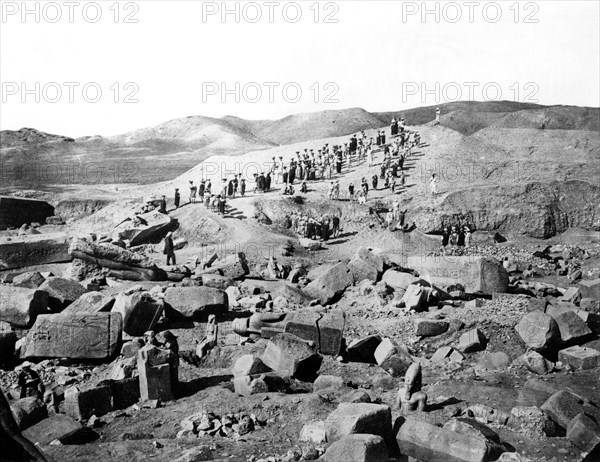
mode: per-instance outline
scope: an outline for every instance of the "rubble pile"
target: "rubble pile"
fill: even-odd
[[[111,432],[119,414],[133,420],[141,439],[153,439],[153,449],[165,444],[151,436],[159,430],[166,440],[247,444],[268,434],[277,444],[266,446],[257,460],[379,461],[383,460],[462,461],[528,460],[534,445],[558,444],[577,460],[593,461],[600,450],[600,409],[597,397],[600,344],[599,280],[580,270],[594,252],[574,247],[552,247],[507,261],[502,253],[415,256],[396,263],[379,249],[360,247],[351,259],[325,262],[319,265],[279,265],[273,256],[265,268],[251,269],[244,253],[191,259],[181,266],[161,267],[140,249],[76,238],[70,245],[71,256],[96,267],[81,281],[33,271],[13,275],[1,286],[0,323],[0,383],[22,435],[43,449],[63,445],[88,445],[101,437],[116,438]],[[190,415],[188,407],[197,398],[207,410],[220,398],[222,412],[203,410]],[[568,385],[578,377],[593,381],[594,398],[582,387]],[[160,416],[144,434],[142,416]],[[138,228],[126,228],[130,241],[141,235]],[[261,411],[268,404],[279,419]],[[282,454],[278,449],[284,441],[290,449]],[[213,458],[221,443],[207,450]],[[549,275],[564,277],[551,282],[543,278]],[[157,233],[167,225],[157,221]],[[520,444],[528,455],[519,455]]]

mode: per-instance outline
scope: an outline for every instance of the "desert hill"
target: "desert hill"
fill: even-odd
[[[431,123],[435,117],[435,106],[400,111],[372,113],[360,108],[353,108],[292,115],[278,120],[246,120],[231,116],[216,118],[193,116],[168,121],[153,127],[144,128],[112,137],[88,136],[75,139],[59,135],[52,135],[30,128],[0,131],[0,153],[3,164],[3,185],[8,186],[41,188],[53,184],[101,184],[128,183],[149,184],[177,177],[211,156],[218,155],[237,156],[243,154],[306,141],[346,136],[361,131],[388,127],[391,117],[402,115],[409,124],[416,126]],[[499,102],[460,102],[441,105],[442,114],[441,125],[463,135],[474,135],[489,128],[500,129],[577,130],[583,132],[600,132],[600,109],[565,106],[543,106],[503,101]]]

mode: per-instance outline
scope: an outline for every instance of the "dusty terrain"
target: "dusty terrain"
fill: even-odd
[[[228,118],[221,119],[189,118],[107,139],[52,140],[32,145],[2,137],[2,159],[36,155],[89,162],[139,161],[144,173],[133,181],[90,181],[86,184],[4,183],[3,193],[47,200],[66,221],[66,225],[42,225],[40,232],[65,231],[71,235],[108,234],[150,196],[167,195],[169,214],[179,222],[174,236],[184,238],[188,244],[176,253],[180,264],[216,253],[245,252],[251,269],[275,255],[280,264],[302,263],[310,267],[351,258],[360,246],[396,253],[401,259],[438,250],[442,226],[469,223],[474,229],[472,253],[502,259],[506,257],[541,268],[528,282],[542,282],[563,288],[577,285],[565,276],[556,276],[554,270],[541,271],[546,263],[532,254],[548,245],[576,246],[589,255],[581,264],[585,279],[598,278],[600,255],[600,129],[597,109],[500,106],[456,105],[445,110],[441,126],[430,123],[435,107],[403,112],[411,131],[419,131],[424,144],[407,160],[407,185],[392,197],[388,188],[370,191],[367,207],[347,199],[348,186],[378,173],[384,152],[377,152],[373,168],[362,162],[344,169],[340,179],[341,200],[327,200],[328,181],[311,182],[301,201],[281,195],[280,183],[267,194],[253,193],[253,174],[268,170],[273,157],[288,160],[298,151],[347,142],[348,134],[364,129],[369,137],[387,127],[388,114],[353,110],[341,115],[295,116],[270,123]],[[391,376],[376,364],[341,362],[326,355],[319,373],[343,377],[344,389],[292,394],[263,393],[244,398],[232,392],[231,365],[243,354],[264,349],[266,341],[241,346],[231,327],[232,318],[249,316],[250,311],[233,307],[230,316],[220,320],[221,334],[219,345],[199,367],[182,360],[180,372],[184,396],[154,409],[134,407],[100,416],[97,441],[84,445],[46,446],[42,448],[57,461],[176,460],[184,450],[206,444],[215,460],[280,460],[292,449],[308,454],[309,444],[297,442],[301,429],[307,422],[326,418],[337,406],[342,395],[356,388],[368,392],[372,401],[391,405],[394,419],[399,413],[394,404],[402,378]],[[600,401],[599,368],[575,372],[567,366],[541,377],[512,362],[528,350],[514,328],[527,310],[527,297],[487,300],[474,310],[459,302],[452,307],[441,304],[417,315],[397,305],[398,299],[383,283],[351,286],[332,307],[344,310],[346,343],[375,333],[405,344],[422,361],[424,390],[433,404],[452,398],[505,411],[517,405],[540,406],[553,391],[566,389],[592,401]],[[213,410],[218,414],[245,412],[263,416],[268,424],[236,440],[224,437],[176,438],[182,419],[203,410]],[[478,327],[489,340],[486,350],[468,354],[462,363],[433,364],[429,358],[442,345],[456,346],[462,330],[424,339],[415,335],[415,318],[448,318],[464,323],[464,329]],[[581,460],[581,451],[566,438],[534,436],[489,423],[509,448],[534,461]],[[341,215],[342,235],[327,242],[321,250],[309,252],[300,246],[296,235],[282,225],[286,216],[293,212]],[[199,204],[186,204],[188,182],[211,179],[216,190],[222,178],[241,172],[248,184],[246,197],[229,200],[227,215],[220,216]],[[398,200],[417,229],[410,233],[392,232],[384,228],[379,212]],[[203,323],[191,325],[162,324],[178,337],[181,350],[193,350],[206,331]],[[95,372],[81,384],[99,379],[110,365],[64,363],[74,368]],[[147,246],[146,253],[161,266],[164,262],[160,242]],[[52,264],[34,269],[67,276],[70,264]],[[432,172],[439,174],[439,194],[432,197],[427,186]],[[497,368],[488,354],[505,352],[511,361]],[[138,283],[116,282],[104,290],[115,294]],[[9,390],[15,372],[0,372],[4,391]],[[183,206],[173,210],[172,197],[175,187],[181,190]],[[281,256],[281,246],[291,241],[295,249],[293,256]],[[262,224],[255,218],[259,212],[273,220],[271,225]],[[344,129],[326,125],[342,116]],[[496,231],[508,240],[503,244],[493,242]],[[17,230],[0,231],[1,236],[13,236]],[[145,287],[164,284],[144,282]]]

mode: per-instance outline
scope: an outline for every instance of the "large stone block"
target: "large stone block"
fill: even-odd
[[[320,299],[322,304],[330,304],[343,294],[347,287],[353,284],[354,278],[350,270],[346,264],[341,262],[329,269],[306,286],[305,292],[315,299]]]
[[[47,234],[41,234],[5,237],[0,238],[0,269],[5,269],[18,268],[36,265],[65,262],[72,261],[68,251],[69,247],[68,235],[64,233],[49,233]]]
[[[407,266],[418,271],[421,278],[425,279],[436,285],[444,287],[455,284],[460,284],[464,286],[466,292],[473,293],[479,292],[487,294],[507,292],[508,286],[508,275],[501,263],[493,259],[477,256],[459,257],[447,256],[443,257],[423,256],[415,256],[407,258]]]
[[[569,421],[567,428],[567,437],[573,444],[586,453],[591,453],[595,450],[600,450],[600,424],[596,421],[585,414],[581,413]]]
[[[515,327],[516,331],[527,346],[539,352],[544,352],[555,351],[558,347],[560,343],[560,332],[555,320],[549,315],[536,310],[526,314]]]
[[[122,319],[119,313],[98,313],[96,314],[62,314],[40,315],[29,332],[22,354],[23,358],[59,358],[82,359],[106,359],[115,355],[119,352],[122,328]]]
[[[44,201],[34,199],[5,196],[0,196],[0,229],[6,229],[9,227],[19,227],[24,224],[37,223],[45,223],[47,217],[54,215],[54,207],[48,203]]]
[[[65,392],[64,410],[66,415],[78,420],[88,420],[93,414],[98,417],[108,413],[113,409],[113,398],[110,384],[105,384],[84,390],[80,390],[75,386],[68,388]]]
[[[23,430],[32,426],[44,419],[48,417],[48,412],[45,404],[39,399],[35,397],[26,397],[11,403],[10,407],[16,422],[20,429]]]
[[[447,321],[430,319],[425,318],[415,319],[415,334],[419,336],[426,337],[430,337],[440,335],[446,332],[449,328],[449,324]]]
[[[579,396],[566,390],[562,390],[552,395],[542,404],[541,409],[554,420],[557,424],[566,429],[571,419],[581,413],[587,413],[597,419],[600,418],[600,411],[597,407],[592,405]]]
[[[82,426],[82,424],[71,418],[63,414],[55,414],[31,427],[23,431],[23,435],[34,444],[48,445],[56,439],[62,444],[84,444],[97,439],[98,435],[90,429]]]
[[[73,280],[59,277],[49,277],[43,282],[39,288],[39,290],[46,291],[49,296],[49,306],[52,311],[59,312],[61,311],[88,291],[86,288],[78,282]]]
[[[487,462],[488,446],[482,438],[464,434],[438,427],[427,422],[409,418],[402,424],[396,437],[400,451],[404,455],[419,460],[431,462]]]
[[[165,305],[162,299],[152,297],[151,293],[143,292],[136,292],[132,294],[120,293],[116,298],[113,306],[111,312],[120,314],[123,320],[123,331],[127,334],[133,336],[141,336],[147,331],[152,330],[162,315],[165,307]]]
[[[0,321],[5,321],[16,327],[28,327],[34,322],[38,315],[46,313],[47,311],[49,297],[47,292],[34,289],[30,289],[3,285],[0,289]]]
[[[115,298],[96,291],[94,291],[85,293],[72,303],[68,307],[62,311],[62,314],[75,313],[86,313],[93,314],[101,312],[106,312],[110,311],[115,301]]]
[[[382,280],[389,286],[396,290],[399,289],[406,290],[409,285],[418,282],[419,278],[416,277],[409,273],[402,272],[392,269],[388,269],[383,275]]]
[[[418,312],[427,309],[427,302],[429,293],[427,289],[418,284],[410,284],[407,288],[401,300],[401,301],[408,310],[414,310]]]
[[[240,357],[236,360],[232,369],[232,373],[234,377],[238,377],[254,375],[259,374],[270,371],[270,368],[265,365],[260,358],[258,358],[251,354],[247,354]]]
[[[166,214],[160,213],[157,209],[150,212],[138,215],[140,222],[145,224],[134,225],[131,221],[124,222],[116,228],[121,234],[122,238],[130,241],[129,244],[131,247],[155,241],[161,239],[171,228],[173,219]]]
[[[378,335],[371,335],[365,338],[353,340],[347,347],[348,356],[351,361],[354,361],[370,363],[376,363],[375,357],[374,355],[377,348],[383,339]]]
[[[353,276],[355,284],[363,280],[377,281],[383,272],[383,259],[366,248],[360,247],[356,252],[348,264],[348,267]]]
[[[227,293],[218,289],[207,287],[171,287],[166,290],[165,295],[165,312],[168,317],[182,318],[202,321],[206,321],[209,314],[214,314],[218,315],[227,312],[228,308],[228,300]]]
[[[370,403],[340,403],[335,411],[330,414],[325,421],[325,424],[328,442],[334,442],[339,440],[346,436],[353,434],[365,434],[378,435],[384,439],[389,448],[394,446],[391,417],[391,410],[389,406]]]
[[[341,461],[348,462],[377,462],[386,461],[388,457],[387,449],[384,441],[381,436],[366,434],[351,434],[333,443],[327,450],[323,458],[325,462],[337,462]]]
[[[264,364],[274,371],[280,373],[305,381],[315,381],[322,361],[322,356],[317,352],[315,347],[309,345],[309,343],[294,335],[285,333],[274,336],[269,342],[261,358]]]
[[[583,298],[591,298],[596,300],[600,300],[600,278],[596,278],[591,280],[583,280],[579,282],[579,289]]]
[[[17,287],[23,287],[32,289],[36,289],[46,280],[39,272],[35,271],[31,271],[29,272],[21,273],[13,278],[12,284]]]
[[[577,315],[575,311],[556,305],[549,305],[546,309],[546,314],[550,315],[555,320],[560,332],[560,335],[562,342],[566,343],[582,339],[591,335],[592,332],[583,320]]]
[[[600,367],[600,352],[594,349],[583,346],[573,346],[559,351],[558,356],[559,360],[565,365],[569,365],[576,369],[582,370]]]

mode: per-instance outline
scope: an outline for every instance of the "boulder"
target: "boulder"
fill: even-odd
[[[353,390],[343,395],[339,399],[339,403],[370,403],[371,399],[370,395],[364,390]]]
[[[585,311],[596,314],[600,314],[600,300],[598,300],[590,298],[583,298],[580,302],[580,308]]]
[[[490,294],[507,292],[508,286],[508,274],[500,262],[493,259],[477,256],[456,257],[452,256],[438,257],[421,256],[407,257],[407,267],[418,271],[421,278],[425,278],[433,284],[440,286],[448,286],[454,284],[462,284],[466,292]]]
[[[515,327],[516,331],[527,346],[532,349],[541,353],[555,351],[560,343],[560,332],[558,326],[555,321],[551,316],[540,311],[533,311],[526,314]]]
[[[335,411],[330,414],[325,421],[325,424],[328,442],[334,442],[352,434],[366,434],[377,435],[383,438],[388,447],[394,447],[393,438],[391,416],[391,410],[389,406],[379,404],[367,403],[340,403]]]
[[[310,422],[304,425],[302,428],[299,439],[300,442],[310,442],[314,444],[322,444],[326,442],[326,430],[324,421],[318,420],[320,421]]]
[[[416,277],[409,273],[401,272],[393,269],[389,269],[383,274],[382,281],[390,287],[391,287],[395,290],[399,289],[406,290],[409,285],[416,283],[420,280]]]
[[[20,429],[23,430],[32,426],[44,419],[48,417],[48,413],[46,405],[39,399],[35,397],[27,397],[15,401],[11,403],[10,407],[16,422]]]
[[[46,291],[49,295],[49,306],[52,311],[57,312],[61,311],[88,291],[86,288],[78,282],[73,280],[59,277],[49,277],[40,285],[39,290]]]
[[[342,295],[345,290],[354,282],[354,278],[350,270],[346,264],[342,263],[338,263],[310,283],[305,288],[305,292],[313,298],[319,298],[323,304],[330,304]]]
[[[87,420],[93,415],[98,417],[104,415],[113,410],[113,401],[112,390],[110,384],[102,384],[85,390],[81,390],[75,386],[69,387],[65,392],[64,410],[65,414],[77,420]]]
[[[23,435],[34,444],[47,445],[56,440],[63,444],[84,444],[92,441],[98,438],[97,434],[77,421],[63,414],[55,414],[31,427],[23,431]]]
[[[211,287],[222,290],[226,290],[226,289],[234,284],[233,279],[228,277],[216,274],[212,274],[204,273],[202,275],[202,281],[203,285],[207,287]]]
[[[0,290],[0,321],[5,321],[16,327],[28,327],[32,325],[38,315],[42,314],[47,312],[49,298],[47,292],[36,289],[31,289],[8,286],[2,286]]]
[[[387,449],[383,437],[369,434],[350,434],[333,443],[327,450],[322,459],[326,462],[337,462],[341,461],[348,462],[377,462],[384,461],[388,459]]]
[[[579,282],[578,286],[580,291],[583,298],[591,298],[596,300],[600,300],[600,278],[596,278],[591,280],[583,280]]]
[[[491,460],[495,460],[505,450],[501,443],[499,435],[489,427],[472,418],[466,418],[454,418],[444,424],[443,428],[463,435],[477,438],[485,443],[488,449],[486,457]]]
[[[430,360],[435,363],[442,363],[446,361],[450,361],[459,362],[465,359],[464,355],[457,350],[449,346],[443,346],[438,349],[432,356]]]
[[[124,240],[129,240],[129,246],[132,247],[147,243],[154,242],[161,239],[171,230],[173,219],[166,214],[160,213],[158,209],[135,216],[139,219],[134,222],[128,220],[118,225],[115,229]]]
[[[383,259],[366,248],[360,247],[356,252],[348,264],[348,267],[354,278],[354,283],[358,283],[363,280],[377,281],[383,272]]]
[[[479,329],[475,328],[468,331],[462,334],[459,340],[459,349],[464,353],[468,353],[478,351],[484,349],[487,343],[487,339],[485,335]]]
[[[562,390],[550,396],[543,404],[541,408],[549,417],[559,425],[566,429],[571,419],[583,412],[587,412],[593,417],[600,418],[600,409],[592,405],[579,396],[566,390]]]
[[[228,310],[228,300],[227,293],[218,289],[207,287],[170,287],[165,291],[166,313],[167,317],[181,318],[199,321],[206,321],[209,314],[225,314]]]
[[[488,446],[484,438],[461,433],[438,427],[425,421],[409,418],[401,425],[396,438],[401,453],[406,456],[430,462],[487,462],[488,458]]]
[[[318,371],[322,362],[322,358],[314,346],[309,345],[309,343],[294,335],[286,333],[281,333],[270,339],[264,352],[261,358],[263,363],[272,370],[304,381],[314,381],[318,375]]]
[[[596,452],[596,455],[600,455],[600,424],[595,420],[583,413],[580,413],[570,420],[567,427],[567,438],[584,453],[591,453]]]
[[[123,321],[123,332],[132,336],[141,336],[147,331],[152,330],[161,317],[165,307],[164,301],[159,298],[154,298],[149,292],[136,292],[131,294],[121,293],[115,299],[111,312],[120,314]]]
[[[96,314],[55,314],[38,316],[33,326],[27,335],[25,344],[21,354],[23,358],[58,358],[81,359],[106,359],[115,355],[119,352],[123,322],[120,313],[98,313]]]
[[[447,321],[422,318],[415,320],[415,334],[419,336],[426,337],[430,337],[440,335],[446,332],[449,328],[449,324]]]
[[[505,370],[511,361],[509,355],[502,351],[495,352],[491,352],[482,354],[479,358],[477,362],[477,367],[482,369],[495,370]]]
[[[246,257],[246,255],[242,252],[232,254],[228,255],[222,259],[211,264],[211,268],[219,269],[222,273],[222,275],[234,280],[240,280],[250,273],[250,271]]]
[[[539,353],[533,350],[529,350],[524,354],[516,360],[516,363],[524,366],[530,371],[536,374],[540,375],[544,375],[550,373],[554,368],[554,363],[550,361],[545,358]]]
[[[339,390],[343,389],[344,385],[344,381],[342,377],[331,375],[319,375],[315,381],[313,385],[313,390],[315,393],[319,391],[328,390]]]
[[[17,287],[21,287],[33,289],[37,289],[45,280],[45,279],[39,272],[35,271],[28,272],[22,273],[13,278],[12,284]]]
[[[572,346],[570,347],[559,351],[558,358],[564,365],[570,365],[572,368],[581,370],[590,369],[597,367],[600,367],[600,352],[594,349],[583,346]]]
[[[407,348],[403,345],[397,343],[388,338],[384,338],[377,348],[374,355],[377,364],[391,375],[395,377],[399,377],[404,375],[413,361],[413,360]]]
[[[567,343],[584,339],[592,334],[592,332],[583,320],[579,317],[575,311],[558,305],[549,305],[546,310],[546,314],[550,315],[555,320],[559,330],[561,339],[563,343]]]
[[[353,361],[371,363],[376,363],[375,357],[374,355],[377,348],[382,340],[380,335],[371,335],[362,339],[355,339],[348,345],[347,350],[349,360]]]
[[[48,234],[41,234],[6,237],[0,237],[0,269],[5,269],[20,268],[30,266],[54,263],[69,262],[71,258],[68,251],[69,247],[68,235],[64,233],[50,233]]]
[[[260,358],[256,357],[251,354],[247,354],[240,357],[236,360],[232,369],[232,374],[234,377],[238,377],[254,375],[263,373],[270,372],[271,369],[264,364]]]
[[[69,305],[66,309],[62,311],[63,314],[74,313],[88,313],[93,314],[101,312],[106,312],[110,311],[116,299],[97,291],[92,291],[83,294],[79,298]]]
[[[559,435],[559,427],[549,416],[538,407],[534,406],[517,406],[511,409],[507,424],[509,428],[522,433],[530,437],[538,438],[545,436],[553,437]]]
[[[317,241],[306,238],[299,238],[299,243],[303,248],[308,250],[311,251],[315,251],[320,249],[321,245],[320,241]]]
[[[573,287],[569,287],[560,299],[560,300],[569,303],[571,303],[578,304],[582,297],[582,295],[580,291],[579,288]]]
[[[426,310],[428,306],[428,299],[429,291],[425,288],[417,284],[410,284],[407,288],[401,300],[401,304],[409,310],[413,310],[418,312]]]

